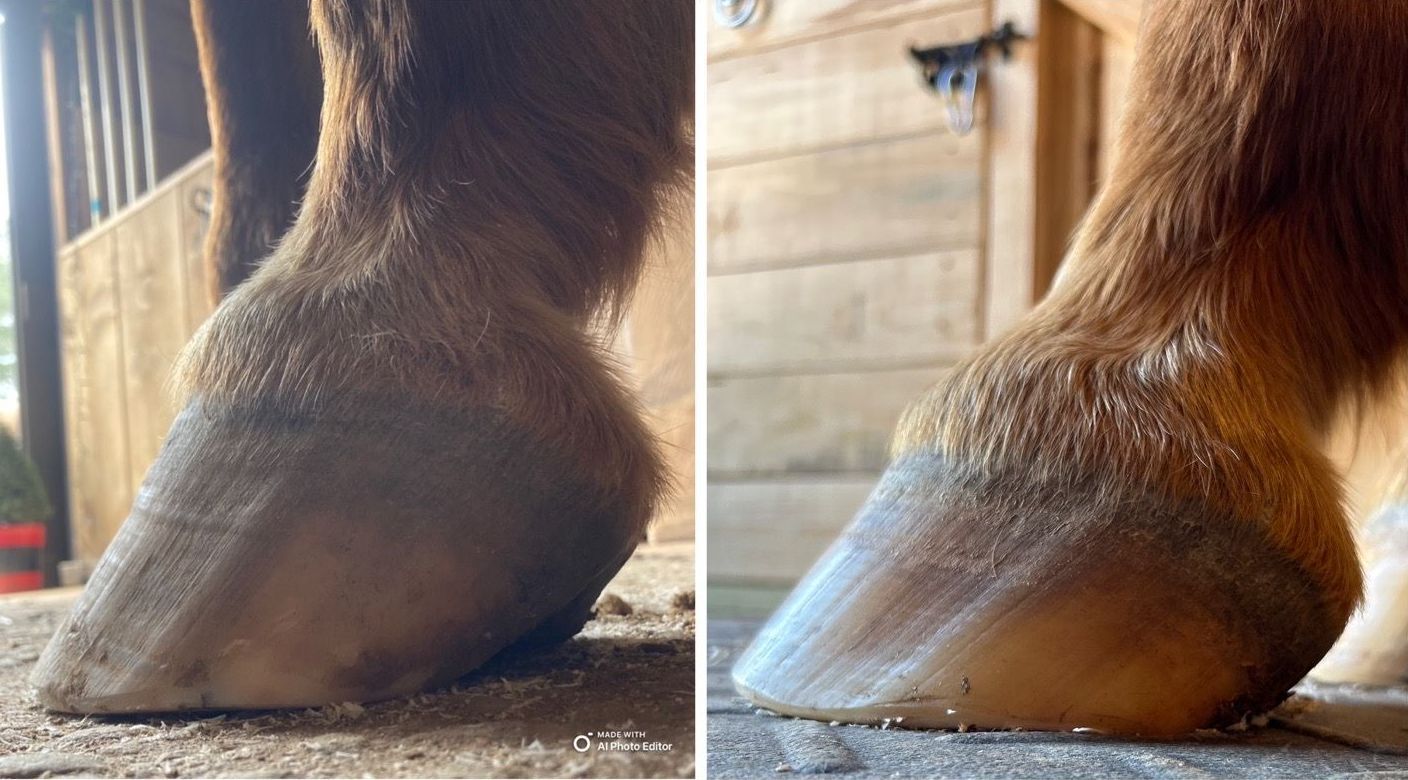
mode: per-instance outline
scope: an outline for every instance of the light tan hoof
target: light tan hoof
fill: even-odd
[[[1310,676],[1319,681],[1387,686],[1408,684],[1408,507],[1396,506],[1386,510],[1376,517],[1365,533],[1366,562],[1365,599],[1363,607],[1350,621],[1340,639]]]
[[[589,604],[635,547],[639,521],[596,488],[572,477],[572,467],[490,410],[471,415],[417,408],[399,399],[367,404],[355,420],[290,416],[260,409],[216,409],[195,400],[180,414],[127,519],[76,606],[38,661],[33,680],[46,707],[66,712],[103,713],[303,707],[395,697],[454,680],[535,629],[559,639],[579,629]]]
[[[1014,475],[978,476],[936,454],[910,453],[894,462],[852,525],[805,578],[764,628],[734,670],[735,685],[754,704],[797,717],[913,727],[1068,730],[1082,728],[1129,734],[1167,735],[1231,722],[1274,706],[1328,648],[1341,627],[1305,573],[1274,549],[1254,523],[1095,484],[1038,484]]]

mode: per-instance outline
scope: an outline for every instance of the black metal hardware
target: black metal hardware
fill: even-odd
[[[951,130],[963,136],[972,130],[973,108],[978,83],[987,51],[994,47],[1000,50],[1003,60],[1011,59],[1013,42],[1028,38],[1015,30],[1010,20],[992,32],[966,42],[936,46],[921,49],[911,46],[909,50],[911,57],[920,64],[925,83],[941,95],[948,109]]]
[[[715,21],[726,28],[737,28],[742,27],[754,21],[759,9],[760,0],[714,0],[713,8]]]

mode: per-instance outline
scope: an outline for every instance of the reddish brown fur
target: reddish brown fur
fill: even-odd
[[[692,106],[692,10],[689,3],[591,0],[537,4],[315,0],[311,13],[322,58],[325,90],[316,164],[299,218],[269,261],[233,293],[187,349],[179,370],[189,391],[229,405],[268,403],[302,411],[351,410],[370,399],[411,396],[451,408],[497,407],[562,451],[573,453],[590,476],[629,497],[644,522],[664,480],[653,440],[589,330],[600,320],[614,321],[638,280],[646,243],[693,158],[686,117]]]
[[[1385,383],[1408,334],[1408,14],[1408,2],[1339,3],[1310,0],[1166,0],[1149,4],[1113,175],[1080,230],[1058,284],[1032,315],[911,408],[898,430],[896,452],[931,447],[991,467],[1018,465],[1042,479],[1067,480],[1083,476],[1147,486],[1179,498],[1194,498],[1266,526],[1282,549],[1324,585],[1327,603],[1346,618],[1359,597],[1362,581],[1343,513],[1337,476],[1319,451],[1320,439],[1337,407]]]
[[[294,221],[317,145],[321,78],[308,17],[308,0],[263,0],[254,7],[246,0],[192,0],[191,9],[206,96],[214,163],[213,206],[204,248],[208,295],[215,304],[252,273]]]

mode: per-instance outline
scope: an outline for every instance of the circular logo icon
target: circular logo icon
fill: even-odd
[[[572,744],[573,747],[577,752],[582,753],[587,752],[591,746],[591,741],[589,737],[585,735],[578,735],[573,739]]]

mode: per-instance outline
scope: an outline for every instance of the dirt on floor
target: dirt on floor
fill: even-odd
[[[605,591],[608,604],[578,637],[559,647],[492,661],[446,690],[364,706],[345,704],[304,711],[148,718],[78,717],[51,714],[38,705],[26,680],[35,661],[74,597],[72,593],[0,598],[0,777],[574,777],[690,777],[694,771],[694,550],[690,543],[643,547]]]

